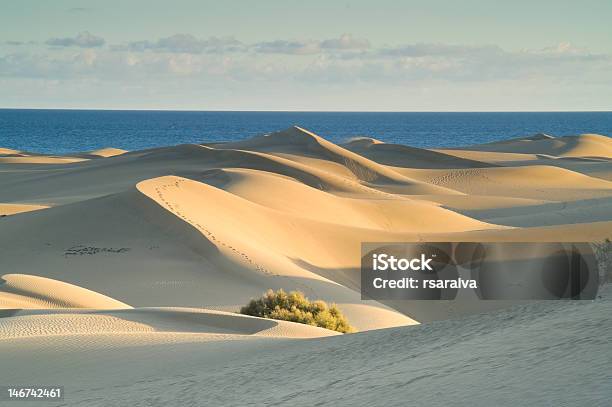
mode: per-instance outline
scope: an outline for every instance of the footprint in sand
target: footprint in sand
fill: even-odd
[[[165,184],[160,187],[156,187],[155,190],[161,202],[173,213],[185,221],[193,226],[209,238],[210,241],[214,242],[219,246],[228,248],[241,257],[249,264],[253,265],[257,271],[267,274],[274,274],[264,267],[256,263],[245,253],[229,245],[217,238],[211,231],[204,227],[199,223],[188,217],[179,210],[180,206],[177,202],[171,202],[166,197],[164,192],[173,187],[178,189],[187,180],[178,180],[171,184]]]

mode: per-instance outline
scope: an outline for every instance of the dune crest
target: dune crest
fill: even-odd
[[[8,148],[4,148],[0,147],[0,155],[17,155],[21,153],[20,151]]]
[[[0,284],[0,308],[90,308],[119,309],[132,308],[126,304],[99,293],[68,283],[43,277],[23,274],[6,274],[1,277]]]
[[[0,216],[0,242],[0,261],[5,272],[0,283],[0,383],[47,383],[50,379],[66,387],[66,402],[73,405],[139,404],[148,399],[166,405],[189,405],[202,400],[222,405],[276,404],[329,404],[331,394],[341,404],[379,404],[382,399],[401,406],[409,399],[421,404],[446,404],[476,398],[483,405],[516,403],[515,391],[561,370],[550,382],[553,389],[572,388],[571,397],[582,392],[599,405],[610,398],[559,367],[559,359],[588,373],[599,389],[606,389],[607,365],[601,362],[610,334],[610,291],[594,301],[545,301],[519,305],[512,301],[480,301],[475,298],[438,301],[363,300],[360,295],[362,242],[551,242],[599,242],[612,236],[612,171],[609,139],[602,136],[553,137],[544,134],[456,149],[420,149],[362,137],[339,146],[297,126],[286,130],[233,143],[188,144],[128,152],[111,148],[59,156],[0,149]],[[344,335],[314,326],[237,314],[241,307],[268,290],[301,290],[309,299],[335,303],[358,333]],[[542,404],[575,402],[555,390],[537,400]],[[300,391],[282,384],[300,382]],[[357,389],[351,394],[337,389]]]
[[[296,338],[310,338],[341,335],[337,332],[317,327],[285,321],[279,321],[226,312],[203,309],[181,308],[158,308],[112,309],[95,310],[91,309],[77,310],[57,309],[43,310],[25,310],[16,312],[9,317],[0,318],[0,341],[8,339],[54,336],[111,335],[116,337],[131,336],[133,342],[154,340],[159,335],[158,341],[170,343],[182,337],[193,342],[198,342],[214,340],[241,339],[245,337]]]
[[[107,147],[105,148],[99,149],[91,151],[87,153],[88,155],[101,157],[105,158],[114,156],[121,155],[128,152],[127,150],[119,149],[117,148]]]
[[[364,138],[360,138],[342,145],[347,149],[379,163],[394,167],[415,168],[478,168],[496,166],[491,164],[479,161],[462,158],[447,154],[430,150],[395,144],[388,144],[374,139]]]
[[[0,203],[0,216],[5,216],[12,215],[20,213],[33,211],[48,208],[48,206],[44,205],[17,204],[8,204]]]
[[[583,135],[572,136],[554,137],[546,135],[540,135],[484,144],[465,147],[464,150],[497,152],[506,153],[539,154],[560,157],[585,157],[612,158],[612,139],[603,135],[591,134],[581,134]]]
[[[5,211],[22,211],[21,215],[0,218],[0,257],[11,272],[41,276],[12,277],[1,287],[2,308],[88,308],[195,307],[233,312],[268,289],[302,290],[308,297],[336,303],[359,331],[426,322],[481,311],[452,304],[430,312],[423,304],[388,304],[360,300],[360,243],[371,241],[396,242],[438,240],[488,241],[599,240],[611,235],[612,182],[603,178],[609,169],[609,159],[569,155],[592,154],[592,144],[609,145],[609,139],[591,135],[570,138],[541,135],[455,150],[431,150],[385,143],[371,138],[359,138],[339,146],[298,126],[237,142],[180,145],[128,152],[116,149],[102,149],[90,152],[85,161],[61,165],[0,163],[0,202],[22,202],[50,209],[26,212],[22,204],[4,204]],[[51,156],[14,152],[26,156],[6,158],[56,159]]]

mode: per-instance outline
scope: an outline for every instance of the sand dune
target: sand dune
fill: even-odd
[[[0,155],[19,155],[20,153],[20,151],[8,148],[4,148],[0,147]]]
[[[205,175],[198,181],[211,185],[259,205],[264,208],[269,208],[299,217],[362,228],[380,229],[398,232],[424,232],[446,228],[451,231],[485,228],[491,227],[442,208],[420,201],[397,196],[374,197],[366,200],[353,197],[337,196],[295,182],[290,178],[257,170],[237,169],[216,170]],[[404,213],[412,213],[410,217],[400,216]],[[199,194],[206,195],[207,191],[203,189]]]
[[[5,187],[0,192],[0,200],[51,204],[75,202],[126,190],[143,180],[171,174],[197,179],[204,173],[212,169],[227,168],[246,168],[269,172],[290,177],[309,186],[337,194],[380,197],[388,196],[381,188],[393,186],[405,193],[418,194],[462,194],[455,191],[397,175],[402,180],[394,184],[379,185],[361,181],[353,175],[348,178],[340,171],[321,170],[318,165],[308,165],[281,157],[261,152],[237,150],[225,148],[221,149],[195,145],[183,145],[138,152],[134,152],[99,160],[90,160],[77,165],[55,166],[46,169],[38,166],[25,168],[17,172],[15,166],[10,166],[10,172],[0,172],[0,181]],[[334,162],[341,170],[348,171],[347,168]]]
[[[319,167],[322,160],[338,164],[350,172],[353,178],[370,186],[381,185],[403,189],[407,193],[457,193],[431,185],[424,184],[404,176],[398,173],[389,167],[368,159],[330,142],[300,127],[295,126],[283,131],[256,137],[245,141],[239,142],[216,144],[216,148],[246,149],[275,154],[315,167]]]
[[[52,204],[53,208],[2,219],[0,255],[14,273],[36,274],[100,292],[134,306],[198,306],[232,311],[269,288],[299,289],[314,297],[339,303],[360,329],[415,323],[409,316],[423,315],[420,309],[402,310],[405,316],[381,304],[359,300],[357,273],[361,241],[405,241],[435,239],[554,239],[561,229],[567,239],[607,237],[608,206],[579,204],[583,202],[603,202],[612,195],[612,182],[553,166],[482,167],[481,162],[362,139],[341,147],[296,126],[288,130],[240,142],[177,146],[130,152],[106,151],[109,156],[66,165],[15,166],[9,163],[0,168],[0,200]],[[397,163],[398,158],[406,161],[403,167],[388,165],[352,152],[350,147],[361,152],[375,149],[378,161]],[[412,168],[410,162],[432,161],[427,169]],[[528,142],[548,141],[547,137]],[[446,168],[454,162],[458,168]]]
[[[444,149],[434,149],[431,151],[442,153],[462,159],[478,161],[487,163],[491,166],[502,165],[514,162],[531,162],[541,158],[537,154],[517,153],[492,151],[459,149],[457,148],[446,148]]]
[[[414,178],[430,183],[459,191],[469,195],[484,195],[501,196],[562,201],[597,198],[609,196],[612,191],[612,182],[592,177],[573,171],[551,166],[529,165],[530,166],[467,169],[435,170],[408,169],[403,171]]]
[[[270,230],[265,241],[279,243],[292,238],[298,246],[282,249],[248,241],[268,231],[261,225],[279,215],[262,207],[262,215],[257,215],[257,209],[250,209],[260,220],[242,234],[234,232],[244,227],[236,225],[237,219],[230,208],[242,211],[258,205],[219,190],[217,195],[228,195],[225,200],[217,201],[210,196],[194,194],[193,211],[186,205],[182,214],[196,215],[195,223],[200,223],[209,211],[224,208],[216,217],[218,223],[207,223],[206,228],[214,234],[215,239],[135,190],[22,215],[22,219],[5,218],[0,236],[0,254],[6,267],[24,272],[33,268],[45,276],[102,292],[133,306],[201,306],[234,310],[270,288],[301,289],[312,297],[344,304],[362,304],[358,292],[338,285],[296,266],[288,254],[302,253],[312,258],[316,256],[318,230],[303,230],[311,237],[304,241],[293,239],[295,228],[284,231],[279,227],[281,235],[277,236]],[[414,323],[411,319],[378,305],[365,302],[365,306],[375,308],[380,318],[372,319],[355,311],[355,324],[361,329],[409,323]],[[352,228],[340,227],[340,231],[326,238],[331,242],[351,233]],[[208,192],[216,189],[193,181],[188,181]],[[338,226],[322,224],[322,235],[327,230],[334,231]],[[197,203],[207,199],[211,207],[198,209]],[[168,191],[168,202],[174,203],[173,191]],[[147,184],[154,190],[159,181],[153,180]],[[351,248],[351,254],[360,249],[357,244]],[[66,230],[59,235],[55,230]],[[274,271],[267,272],[266,265]]]
[[[49,206],[40,205],[18,204],[4,204],[0,203],[0,216],[4,216],[13,215],[19,213],[27,212],[37,210],[44,209]]]
[[[519,227],[528,227],[562,225],[595,222],[603,220],[612,220],[612,197],[563,202],[534,203],[530,205],[501,208],[488,208],[480,209],[472,208],[462,212],[468,216],[496,224],[509,225]]]
[[[310,406],[314,404],[348,406],[363,404],[405,405],[407,401],[425,405],[444,406],[451,404],[484,406],[497,405],[606,405],[609,399],[608,370],[609,337],[612,325],[612,305],[609,292],[600,300],[585,302],[544,302],[514,307],[503,311],[412,327],[403,327],[308,340],[256,337],[251,336],[190,334],[181,336],[160,332],[154,335],[142,333],[19,338],[0,340],[0,362],[12,370],[0,369],[0,380],[45,382],[50,377],[65,385],[66,403],[75,406],[135,405],[155,403],[169,405],[196,405],[205,400],[207,404],[244,406],[252,404]]]
[[[295,126],[287,130],[257,137],[244,141],[224,144],[220,146],[224,148],[243,149],[280,153],[286,153],[297,152],[301,155],[316,157],[339,163],[349,169],[355,177],[362,181],[377,183],[400,183],[405,182],[403,177],[386,167],[343,148],[299,127]]]
[[[265,337],[308,338],[341,335],[336,332],[308,325],[284,321],[278,321],[213,310],[185,308],[137,308],[135,309],[88,309],[84,310],[64,309],[20,311],[0,319],[0,340],[51,336],[112,335],[128,335],[155,336],[160,333],[181,336],[191,336],[190,341],[196,341],[219,339],[226,339],[228,335],[244,335]],[[163,334],[159,340],[166,341],[173,337]]]
[[[43,156],[15,155],[11,155],[9,156],[0,156],[0,164],[4,163],[5,164],[64,164],[80,162],[87,160],[85,158],[71,157]]]
[[[462,158],[440,152],[401,145],[384,143],[375,139],[362,137],[353,140],[343,145],[347,149],[382,164],[396,167],[415,168],[475,168],[490,167],[490,164],[479,161]]]
[[[21,164],[66,164],[86,161],[90,159],[101,158],[105,158],[123,154],[128,151],[116,148],[109,147],[99,149],[84,153],[69,154],[65,156],[26,152],[5,148],[0,148],[0,163]]]
[[[18,274],[7,274],[0,277],[0,308],[30,308],[34,309],[59,308],[91,308],[116,309],[131,308],[127,305],[101,294],[64,282],[37,276]]]
[[[426,404],[434,399],[425,389],[445,388],[434,400],[452,399],[449,385],[458,381],[476,389],[492,377],[498,389],[509,380],[515,388],[545,376],[528,355],[551,354],[543,363],[551,365],[570,354],[564,345],[585,351],[573,328],[591,320],[600,339],[609,325],[600,310],[610,301],[560,305],[528,304],[502,311],[515,303],[476,301],[364,301],[360,295],[360,246],[362,242],[445,241],[599,241],[612,237],[612,170],[609,138],[595,135],[560,137],[541,135],[463,148],[428,150],[390,144],[364,137],[339,146],[297,126],[286,130],[238,142],[183,145],[128,152],[111,148],[60,157],[0,149],[0,216],[0,238],[0,260],[4,274],[0,283],[0,363],[11,368],[0,371],[0,382],[45,382],[47,376],[66,384],[71,405],[102,405],[119,394],[107,390],[120,386],[135,398],[150,393],[161,403],[175,399],[190,403],[176,386],[222,404],[248,404],[232,386],[237,382],[262,402],[309,405],[334,391],[333,375],[338,375],[336,404],[374,403],[376,397],[405,402],[407,385]],[[238,308],[269,289],[302,290],[308,297],[336,303],[359,333],[344,336],[316,327],[237,315]],[[510,364],[524,374],[495,379],[489,367]],[[297,364],[318,380],[294,377],[284,366]],[[363,383],[361,376],[370,383],[367,391],[347,395],[346,388]],[[481,401],[486,404],[509,400],[507,391]],[[287,392],[299,379],[309,395]],[[384,384],[400,377],[401,395]],[[576,386],[576,395],[585,390],[561,377],[553,385]],[[560,337],[546,337],[552,326],[563,326]],[[600,401],[600,393],[590,388],[590,400]],[[469,366],[476,366],[485,376],[475,376]],[[587,362],[593,353],[580,353]],[[591,339],[596,348],[603,342]]]
[[[553,137],[545,135],[543,136],[529,137],[503,141],[486,144],[465,147],[466,150],[530,154],[538,154],[562,157],[589,157],[612,158],[612,140],[608,137],[595,134],[583,134],[578,136]]]
[[[116,148],[109,147],[95,150],[89,152],[88,155],[102,157],[106,158],[123,154],[127,152],[127,150],[120,149]]]

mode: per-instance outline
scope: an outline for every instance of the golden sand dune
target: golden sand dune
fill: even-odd
[[[8,148],[4,148],[0,147],[0,155],[20,155],[21,152],[18,150],[16,150]]]
[[[452,404],[455,394],[480,399],[482,405],[516,400],[507,387],[521,388],[559,370],[558,360],[591,368],[594,378],[606,378],[600,356],[611,326],[599,300],[578,306],[575,302],[529,304],[499,311],[516,303],[491,301],[362,301],[360,294],[360,246],[362,242],[447,241],[598,241],[612,237],[612,172],[608,138],[592,135],[554,138],[544,135],[454,150],[427,150],[389,144],[364,138],[339,146],[297,126],[286,130],[239,142],[173,146],[130,152],[111,148],[60,157],[0,149],[0,216],[0,225],[0,365],[0,383],[48,383],[49,378],[66,386],[66,404],[79,405],[138,404],[147,399],[162,404],[199,405],[203,401],[221,405],[278,404],[310,405],[334,399],[335,404],[405,404],[407,387],[417,404]],[[302,290],[308,297],[336,303],[359,333],[344,336],[318,327],[237,315],[239,308],[268,289]],[[581,386],[578,378],[563,374],[547,384],[587,393],[597,406],[603,399],[595,389]],[[553,393],[542,399],[542,404],[569,402]],[[499,367],[512,363],[512,374],[499,377]],[[463,386],[459,392],[431,392],[432,388],[456,389],[457,381]],[[584,340],[584,332],[595,332],[591,340]],[[498,309],[486,315],[467,315]],[[294,391],[297,381],[305,391]],[[609,308],[609,295],[602,304]]]
[[[130,308],[128,305],[96,292],[64,282],[37,276],[21,274],[6,274],[0,278],[0,308],[30,308],[34,309],[47,308],[88,308],[119,309]]]
[[[296,265],[294,259],[286,257],[288,253],[315,256],[319,233],[330,242],[337,240],[350,247],[351,253],[358,253],[359,245],[341,242],[341,236],[351,236],[354,229],[315,221],[303,220],[305,241],[294,238],[297,229],[290,227],[285,231],[279,226],[269,229],[263,224],[279,214],[275,211],[263,209],[264,216],[253,212],[258,218],[242,227],[240,220],[230,209],[243,210],[259,206],[221,190],[189,180],[204,191],[214,191],[229,196],[216,204],[216,194],[196,195],[193,204],[206,203],[208,208],[184,205],[171,190],[162,195],[172,205],[178,202],[180,214],[167,210],[135,189],[118,194],[48,209],[22,219],[3,218],[0,234],[0,255],[5,266],[22,272],[34,268],[45,276],[102,292],[133,306],[196,306],[236,310],[251,298],[260,295],[269,288],[300,289],[310,296],[345,305],[355,325],[360,329],[415,323],[411,319],[373,302],[362,302],[357,291],[334,283]],[[371,308],[378,318],[372,318],[360,308],[350,312],[351,304],[364,304],[366,308]],[[200,217],[226,205],[214,222]],[[206,229],[213,231],[213,235],[204,234],[195,224],[205,222]],[[268,242],[284,243],[279,247],[264,247],[260,235]],[[153,190],[160,182],[153,180],[144,183]],[[194,216],[194,225],[183,219],[180,215]],[[307,230],[309,224],[322,225],[321,229]],[[295,242],[295,246],[282,247],[287,240]],[[349,254],[340,252],[341,258],[348,259]],[[325,237],[327,229],[335,233]],[[263,270],[264,264],[274,268]],[[188,197],[188,191],[179,198]],[[64,229],[68,233],[56,233]]]
[[[359,291],[360,244],[367,241],[480,240],[600,240],[611,235],[609,201],[612,196],[612,182],[582,172],[549,165],[493,165],[477,155],[491,152],[473,151],[474,157],[460,158],[444,153],[381,143],[372,139],[360,139],[340,147],[299,127],[239,142],[184,145],[129,152],[104,149],[96,159],[62,165],[0,163],[0,202],[25,202],[53,208],[0,218],[0,259],[11,273],[34,274],[99,292],[135,307],[201,307],[234,311],[269,288],[299,289],[311,297],[337,303],[359,330],[410,324],[473,311],[453,305],[432,313],[419,304],[392,308],[374,301],[361,301]],[[564,145],[576,145],[571,153],[566,149],[563,154],[592,154],[583,147],[592,142],[607,142],[599,137],[579,137],[574,141],[563,137]],[[513,143],[550,143],[550,137],[534,137],[503,144],[505,150]],[[607,160],[588,161],[589,171],[607,171]],[[543,147],[536,152],[495,154],[517,154],[541,160]],[[56,301],[73,301],[62,297]]]
[[[295,126],[287,130],[257,137],[241,142],[226,143],[218,147],[237,149],[246,149],[276,153],[296,153],[310,157],[323,159],[341,164],[352,172],[356,178],[362,181],[374,183],[402,183],[406,182],[405,178],[383,165],[347,150],[299,127]]]
[[[491,223],[523,227],[545,226],[571,224],[596,222],[602,219],[608,219],[612,211],[612,197],[606,197],[602,198],[562,202],[550,202],[534,203],[529,205],[500,208],[491,207],[478,209],[472,208],[462,212],[469,216],[484,219]]]
[[[183,336],[185,340],[192,342],[227,339],[233,336],[245,336],[299,338],[309,338],[339,335],[339,333],[322,328],[285,321],[271,320],[233,313],[212,310],[187,308],[139,308],[135,309],[88,309],[84,310],[64,309],[19,311],[0,319],[0,341],[10,339],[52,336],[112,335],[136,335],[131,339],[155,340],[156,334],[164,334],[158,340],[162,342],[171,342]]]
[[[553,201],[542,199],[537,199],[521,198],[509,196],[483,195],[473,194],[471,195],[463,194],[461,195],[414,195],[406,197],[416,200],[421,200],[445,207],[457,212],[462,213],[465,211],[472,211],[477,214],[480,211],[497,209],[503,211],[515,208],[528,207],[552,202]],[[476,218],[481,219],[477,215]],[[473,215],[467,215],[473,217]]]
[[[120,149],[116,148],[109,147],[95,150],[89,152],[88,155],[102,157],[106,158],[123,154],[127,152],[127,150]]]
[[[16,166],[10,166],[10,172],[6,173],[7,180],[0,192],[0,201],[20,201],[48,203],[55,204],[73,202],[123,191],[132,187],[139,181],[170,174],[182,175],[186,177],[197,179],[206,171],[223,168],[249,168],[287,176],[314,188],[337,194],[379,197],[389,196],[383,190],[393,188],[407,194],[461,194],[460,192],[410,179],[380,165],[380,168],[393,174],[399,180],[395,183],[374,184],[360,180],[347,167],[331,161],[325,161],[331,165],[323,168],[318,162],[304,163],[267,153],[196,145],[181,145],[128,153],[108,158],[83,162],[76,169],[74,165],[53,166],[45,170],[38,167],[26,167],[21,171],[16,171]]]
[[[86,161],[93,158],[105,158],[120,155],[125,153],[128,151],[110,147],[94,150],[89,152],[65,155],[54,155],[26,152],[5,148],[0,148],[0,163],[23,164],[67,164]]]
[[[202,188],[199,194],[203,196],[208,192],[201,186],[203,182],[262,206],[257,210],[265,211],[269,208],[301,218],[308,218],[316,221],[334,223],[358,228],[379,229],[396,232],[425,232],[446,228],[451,231],[486,228],[490,226],[423,201],[392,195],[376,195],[369,199],[346,196],[337,196],[305,185],[287,177],[263,171],[246,169],[222,169],[203,174],[198,183],[191,184]],[[401,214],[412,213],[408,217]]]
[[[607,168],[606,173],[610,173],[610,160],[612,156],[612,143],[609,137],[593,134],[584,134],[579,136],[554,137],[546,135],[539,135],[465,147],[445,149],[436,149],[435,151],[463,159],[476,160],[491,164],[506,166],[543,165],[549,165],[595,174],[602,171],[601,168]]]
[[[4,163],[7,164],[66,164],[80,162],[87,160],[85,158],[71,157],[50,156],[38,155],[34,156],[28,155],[23,155],[19,154],[19,155],[0,156],[0,164]]]
[[[609,397],[607,355],[612,324],[612,303],[609,293],[596,301],[547,301],[515,307],[498,312],[410,327],[403,327],[307,340],[259,337],[254,335],[149,333],[145,332],[22,337],[0,340],[0,363],[5,368],[0,370],[2,382],[44,383],[51,378],[65,386],[66,402],[73,406],[137,405],[157,403],[163,405],[198,405],[204,403],[216,405],[290,405],[302,406],[335,404],[339,406],[372,405],[405,405],[407,399],[423,405],[454,405],[459,400],[469,400],[469,404],[480,406],[521,404],[515,388],[530,389],[536,384],[538,391],[529,391],[529,405],[606,405]],[[16,321],[3,322],[0,318],[0,327],[16,326]]]
[[[535,154],[547,155],[561,157],[588,157],[612,158],[612,140],[608,137],[595,134],[583,134],[578,136],[553,137],[545,135],[510,140],[466,147],[463,149],[475,151],[486,151],[510,153]]]
[[[27,212],[37,210],[44,209],[49,206],[41,205],[19,204],[6,204],[0,203],[0,216],[4,216],[13,215],[19,213]]]
[[[541,159],[537,154],[516,153],[492,151],[472,150],[453,148],[447,148],[443,149],[433,149],[433,151],[456,157],[461,159],[478,161],[490,164],[490,166],[505,165],[516,162],[521,163],[529,163]]]
[[[287,130],[257,137],[245,141],[219,144],[215,144],[215,148],[250,150],[275,154],[301,162],[312,167],[321,167],[321,160],[337,164],[345,169],[344,174],[350,173],[353,179],[372,186],[384,186],[409,193],[419,194],[426,193],[457,193],[436,186],[424,184],[404,176],[385,165],[378,163],[332,143],[300,127],[295,126]],[[332,166],[328,165],[323,167],[333,174],[333,170],[329,171]]]
[[[486,195],[562,201],[595,198],[609,196],[612,191],[612,182],[589,176],[573,171],[551,166],[530,165],[521,167],[508,167],[440,170],[423,169],[407,169],[402,171],[411,177],[430,183],[459,191],[469,195]]]
[[[387,144],[375,139],[362,137],[352,140],[342,146],[347,149],[372,160],[390,166],[412,168],[473,168],[490,167],[491,164],[483,162],[459,157],[430,150],[395,144]]]

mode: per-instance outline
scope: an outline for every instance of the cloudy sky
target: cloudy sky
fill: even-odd
[[[150,109],[229,110],[496,111],[551,110],[612,110],[612,1],[469,1],[442,0],[425,2],[380,0],[372,1],[264,1],[117,1],[19,0],[0,4],[0,107]]]

